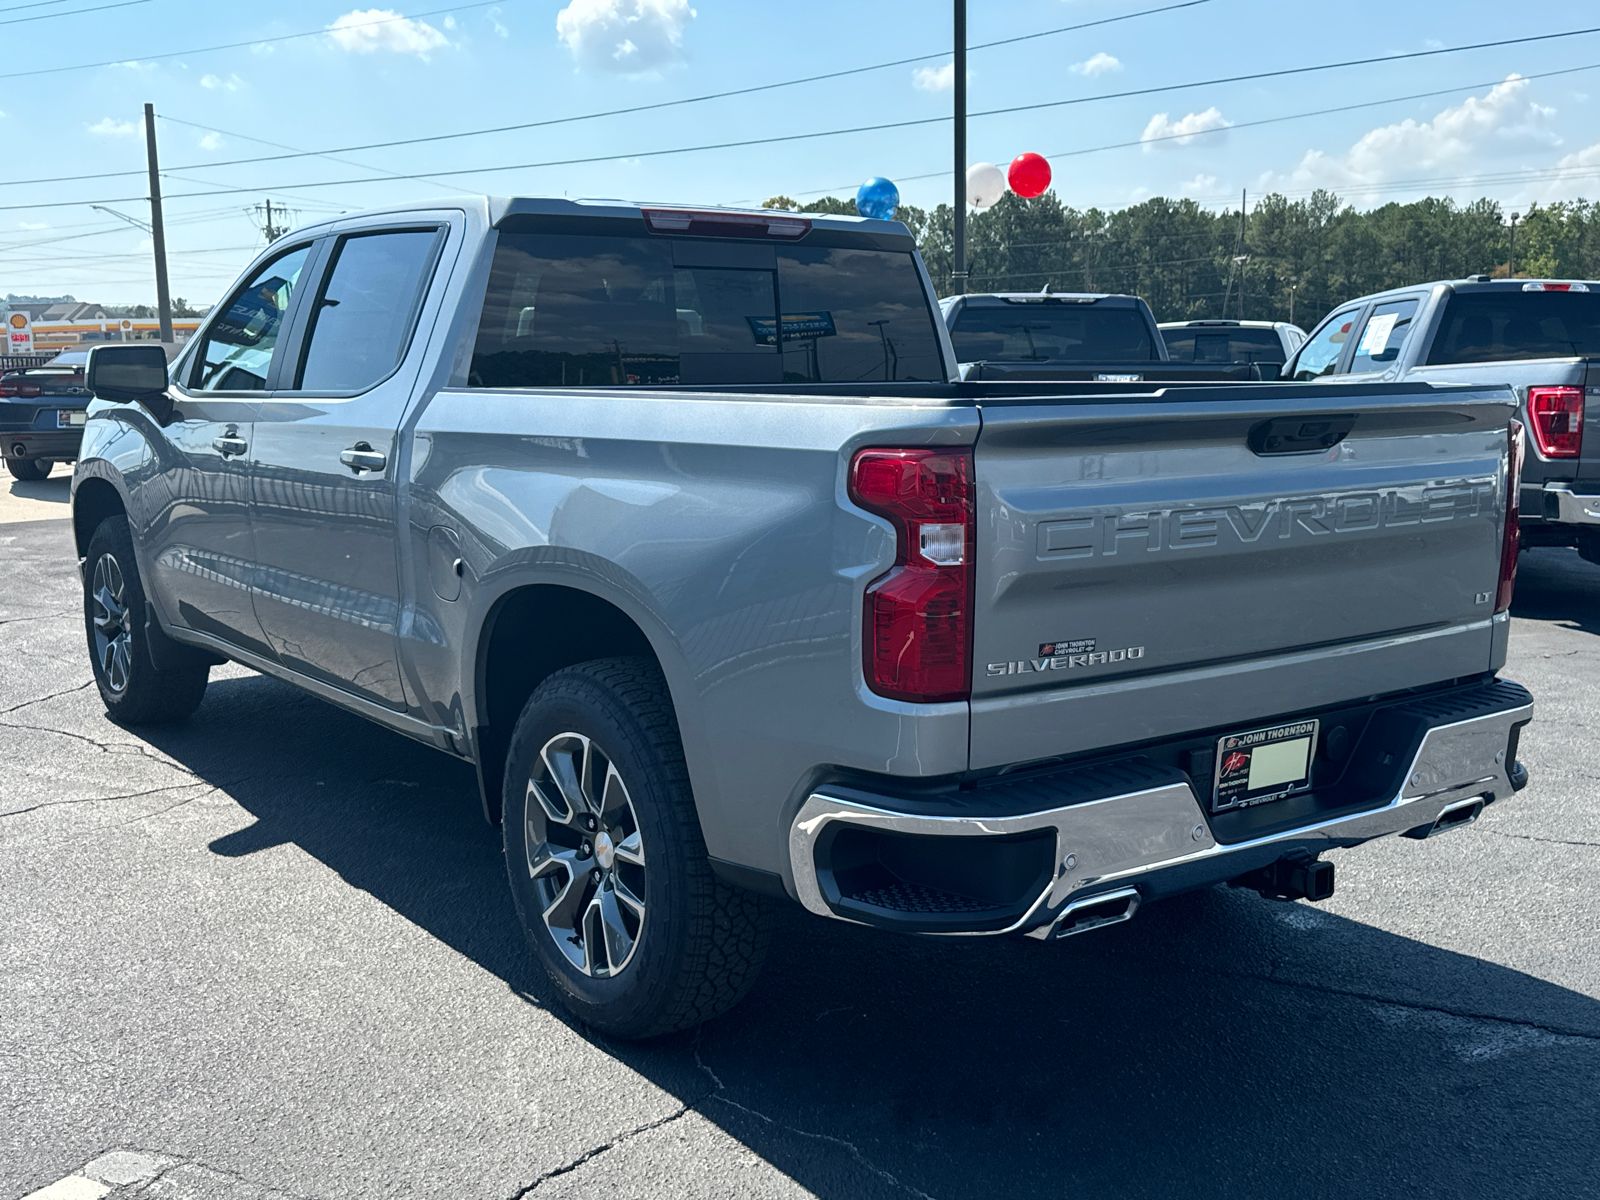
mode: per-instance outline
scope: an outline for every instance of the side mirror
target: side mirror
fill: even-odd
[[[86,370],[86,386],[94,397],[117,403],[140,403],[163,424],[172,416],[173,402],[167,394],[168,370],[165,352],[159,345],[134,345],[119,344],[97,346],[91,349]]]

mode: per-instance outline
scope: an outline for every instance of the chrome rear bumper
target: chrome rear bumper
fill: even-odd
[[[1517,685],[1502,681],[1444,700],[1425,697],[1386,710],[1427,726],[1403,773],[1388,771],[1401,782],[1371,802],[1243,840],[1219,842],[1188,779],[1168,769],[1166,782],[1027,812],[917,812],[905,803],[840,789],[820,789],[807,798],[789,829],[789,854],[799,901],[814,914],[868,924],[907,927],[888,912],[882,915],[842,894],[826,864],[818,865],[818,847],[843,827],[940,838],[1011,839],[1048,830],[1054,838],[1054,867],[1037,892],[1009,909],[1003,922],[971,922],[973,928],[944,927],[925,931],[960,935],[1024,932],[1045,938],[1065,911],[1131,887],[1145,900],[1236,878],[1290,853],[1313,854],[1391,834],[1413,832],[1420,836],[1472,822],[1454,818],[1465,809],[1507,798],[1525,781],[1514,764],[1513,730],[1532,719],[1532,699]],[[1452,709],[1472,714],[1452,720]]]

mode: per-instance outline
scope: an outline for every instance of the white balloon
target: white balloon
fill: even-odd
[[[1006,191],[1008,186],[1003,171],[993,163],[982,162],[970,166],[966,174],[967,203],[976,209],[985,209],[996,203]]]

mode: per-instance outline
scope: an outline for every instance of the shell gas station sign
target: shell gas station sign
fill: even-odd
[[[31,319],[28,314],[21,312],[11,312],[6,317],[7,352],[14,354],[31,354],[34,350],[33,333]]]

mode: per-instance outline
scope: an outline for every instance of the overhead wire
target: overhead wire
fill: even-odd
[[[117,2],[89,8],[77,9],[69,11],[35,15],[0,21],[0,25],[10,25],[86,14],[150,3],[152,0],[117,0]]]

